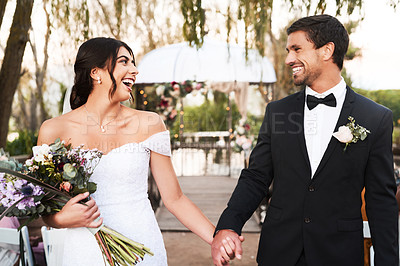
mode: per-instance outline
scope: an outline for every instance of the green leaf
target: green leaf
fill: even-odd
[[[97,184],[93,182],[88,182],[87,185],[88,190],[90,194],[94,193],[97,189]]]
[[[63,177],[68,180],[70,180],[70,179],[75,177],[77,173],[77,172],[76,168],[69,163],[68,163],[63,166],[64,173],[63,171]]]
[[[44,212],[45,208],[46,207],[42,204],[40,204],[37,209],[39,213],[40,213]]]

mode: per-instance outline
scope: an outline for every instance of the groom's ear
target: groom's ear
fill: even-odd
[[[322,51],[322,55],[324,60],[327,61],[333,58],[333,54],[335,49],[335,44],[333,42],[329,42],[322,47],[321,46]]]

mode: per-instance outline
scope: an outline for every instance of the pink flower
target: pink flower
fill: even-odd
[[[176,91],[180,89],[180,85],[178,84],[174,84],[173,87],[174,90]]]
[[[60,185],[60,189],[62,189],[68,192],[70,191],[72,187],[71,183],[67,182],[62,182]]]
[[[169,115],[169,118],[172,119],[174,119],[175,118],[177,114],[177,110],[175,108],[174,111],[173,109]]]

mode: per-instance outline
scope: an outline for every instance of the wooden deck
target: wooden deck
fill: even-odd
[[[186,176],[178,178],[182,189],[186,196],[194,202],[210,220],[215,225],[217,224],[219,217],[224,209],[237,183],[237,179],[228,177],[214,176]],[[163,204],[156,212],[156,217],[161,230],[164,231],[188,231],[188,229],[179,222],[166,208]],[[253,215],[244,226],[243,232],[260,232],[260,227],[256,219],[255,215]]]

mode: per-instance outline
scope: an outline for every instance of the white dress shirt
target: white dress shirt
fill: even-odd
[[[304,128],[305,140],[312,171],[311,177],[312,179],[323,156],[331,138],[338,120],[344,101],[346,93],[346,84],[343,78],[337,85],[321,94],[317,93],[307,86],[305,90],[305,96],[310,95],[320,98],[325,97],[332,93],[334,94],[337,104],[335,108],[324,104],[319,104],[311,110],[308,109],[307,104],[305,104],[304,115]]]

